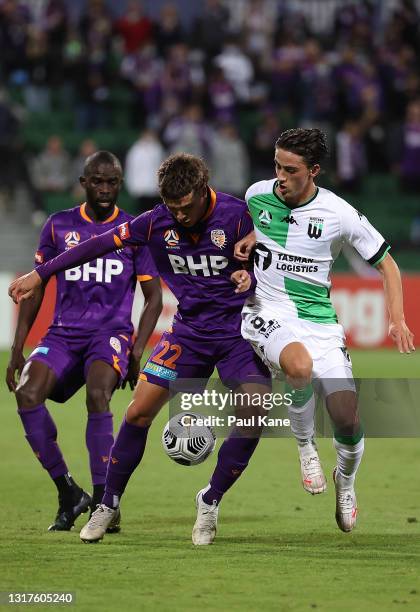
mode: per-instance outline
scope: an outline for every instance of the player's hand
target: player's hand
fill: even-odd
[[[42,284],[42,280],[38,273],[34,270],[26,275],[20,277],[13,281],[9,287],[8,294],[17,305],[20,301],[28,299],[32,297],[36,288]]]
[[[253,231],[246,236],[241,240],[236,243],[234,247],[234,257],[238,260],[242,262],[248,262],[250,254],[256,243],[256,239],[255,232]]]
[[[21,350],[12,350],[12,351],[6,372],[6,381],[8,388],[10,392],[15,392],[18,384],[18,380],[16,380],[16,371],[19,379],[25,363],[25,358]]]
[[[126,385],[129,384],[131,390],[134,390],[137,384],[138,379],[140,370],[140,364],[142,353],[139,353],[133,350],[130,355],[128,368],[126,376],[121,385],[122,389],[125,389]]]
[[[250,290],[252,280],[250,274],[245,270],[237,270],[232,273],[230,278],[232,282],[236,285],[235,293],[239,294],[240,293]]]
[[[396,345],[400,353],[410,353],[416,349],[413,342],[414,335],[409,329],[406,324],[404,320],[396,322],[391,322],[389,326],[389,335]]]

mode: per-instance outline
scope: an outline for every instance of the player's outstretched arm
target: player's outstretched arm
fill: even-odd
[[[249,260],[250,254],[256,243],[256,236],[254,231],[252,231],[243,238],[236,243],[234,249],[234,255],[237,260],[242,262],[246,262]]]
[[[20,376],[25,362],[25,358],[23,354],[23,349],[25,341],[33,324],[41,306],[45,290],[43,285],[34,291],[33,299],[21,303],[15,335],[6,372],[6,382],[10,392],[15,392],[18,383],[16,379],[16,373]]]
[[[34,289],[41,284],[42,281],[46,281],[52,276],[62,271],[72,267],[86,263],[98,257],[122,247],[122,243],[115,235],[115,229],[112,229],[99,236],[95,236],[64,252],[41,265],[37,266],[36,270],[17,279],[9,286],[9,295],[15,303],[32,297]]]
[[[151,335],[154,330],[162,309],[162,290],[159,276],[149,280],[141,282],[141,286],[144,297],[144,307],[141,314],[138,327],[137,336],[131,353],[127,375],[122,384],[123,390],[128,382],[132,391],[136,386],[140,369],[140,362],[147,343]]]
[[[400,353],[410,353],[415,350],[413,341],[414,336],[407,326],[405,322],[403,307],[403,295],[400,271],[396,263],[389,253],[388,253],[383,260],[377,267],[383,278],[384,289],[389,315],[389,335],[395,343]]]
[[[36,288],[42,285],[42,280],[36,270],[35,270],[18,278],[10,284],[8,291],[9,295],[17,305],[19,303],[23,300],[27,300],[33,296]]]

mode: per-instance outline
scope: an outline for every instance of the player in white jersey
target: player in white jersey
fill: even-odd
[[[389,333],[401,353],[414,351],[413,335],[405,324],[401,282],[398,266],[388,252],[389,246],[381,235],[361,213],[331,191],[316,186],[314,181],[320,172],[320,164],[327,153],[325,136],[319,129],[298,129],[283,131],[275,145],[275,179],[255,183],[247,190],[246,200],[255,225],[255,275],[257,280],[255,295],[247,300],[243,310],[242,334],[274,372],[282,370],[293,390],[294,400],[289,410],[292,430],[298,442],[304,488],[312,494],[322,493],[327,487],[314,440],[314,419],[315,401],[312,386],[325,397],[326,405],[334,426],[334,443],[337,453],[337,465],[334,471],[336,494],[336,518],[338,526],[344,531],[351,531],[356,523],[357,508],[353,482],[364,450],[364,439],[358,416],[356,391],[353,379],[351,361],[346,348],[344,331],[338,320],[330,299],[330,270],[344,243],[352,245],[366,261],[377,268],[382,275],[390,320]],[[237,245],[236,255],[241,259],[246,259],[254,242],[245,239]]]

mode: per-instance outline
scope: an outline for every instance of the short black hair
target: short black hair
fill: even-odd
[[[158,178],[159,192],[164,200],[177,200],[184,197],[192,192],[196,193],[207,186],[209,179],[209,170],[203,159],[186,153],[178,153],[170,156],[162,163],[158,170]]]
[[[275,144],[275,149],[282,149],[289,151],[302,157],[308,167],[321,163],[328,155],[328,150],[326,134],[317,128],[293,128],[285,131],[281,133]]]
[[[122,167],[121,163],[117,157],[113,153],[103,150],[101,150],[96,152],[91,155],[85,160],[84,169],[84,176],[90,176],[100,164],[108,164],[114,166],[122,175]]]

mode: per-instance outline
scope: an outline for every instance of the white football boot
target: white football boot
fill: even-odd
[[[112,527],[118,520],[120,512],[119,508],[113,509],[108,507],[103,504],[99,504],[96,509],[92,514],[90,519],[80,532],[80,539],[86,543],[96,542],[101,540],[110,526]]]
[[[308,492],[313,495],[322,493],[326,491],[327,485],[326,478],[324,474],[315,443],[311,440],[304,444],[298,446],[300,460],[302,483],[304,489]]]
[[[338,472],[338,468],[335,466],[333,473],[333,478],[336,490],[336,512],[335,516],[338,527],[344,532],[348,532],[352,531],[356,524],[358,510],[356,497],[353,485],[349,486],[345,480]]]
[[[216,534],[217,528],[218,511],[219,511],[218,505],[215,502],[211,505],[205,503],[202,498],[203,494],[207,491],[209,487],[206,487],[198,492],[196,497],[197,517],[192,533],[192,541],[194,545],[207,545],[212,544]]]

